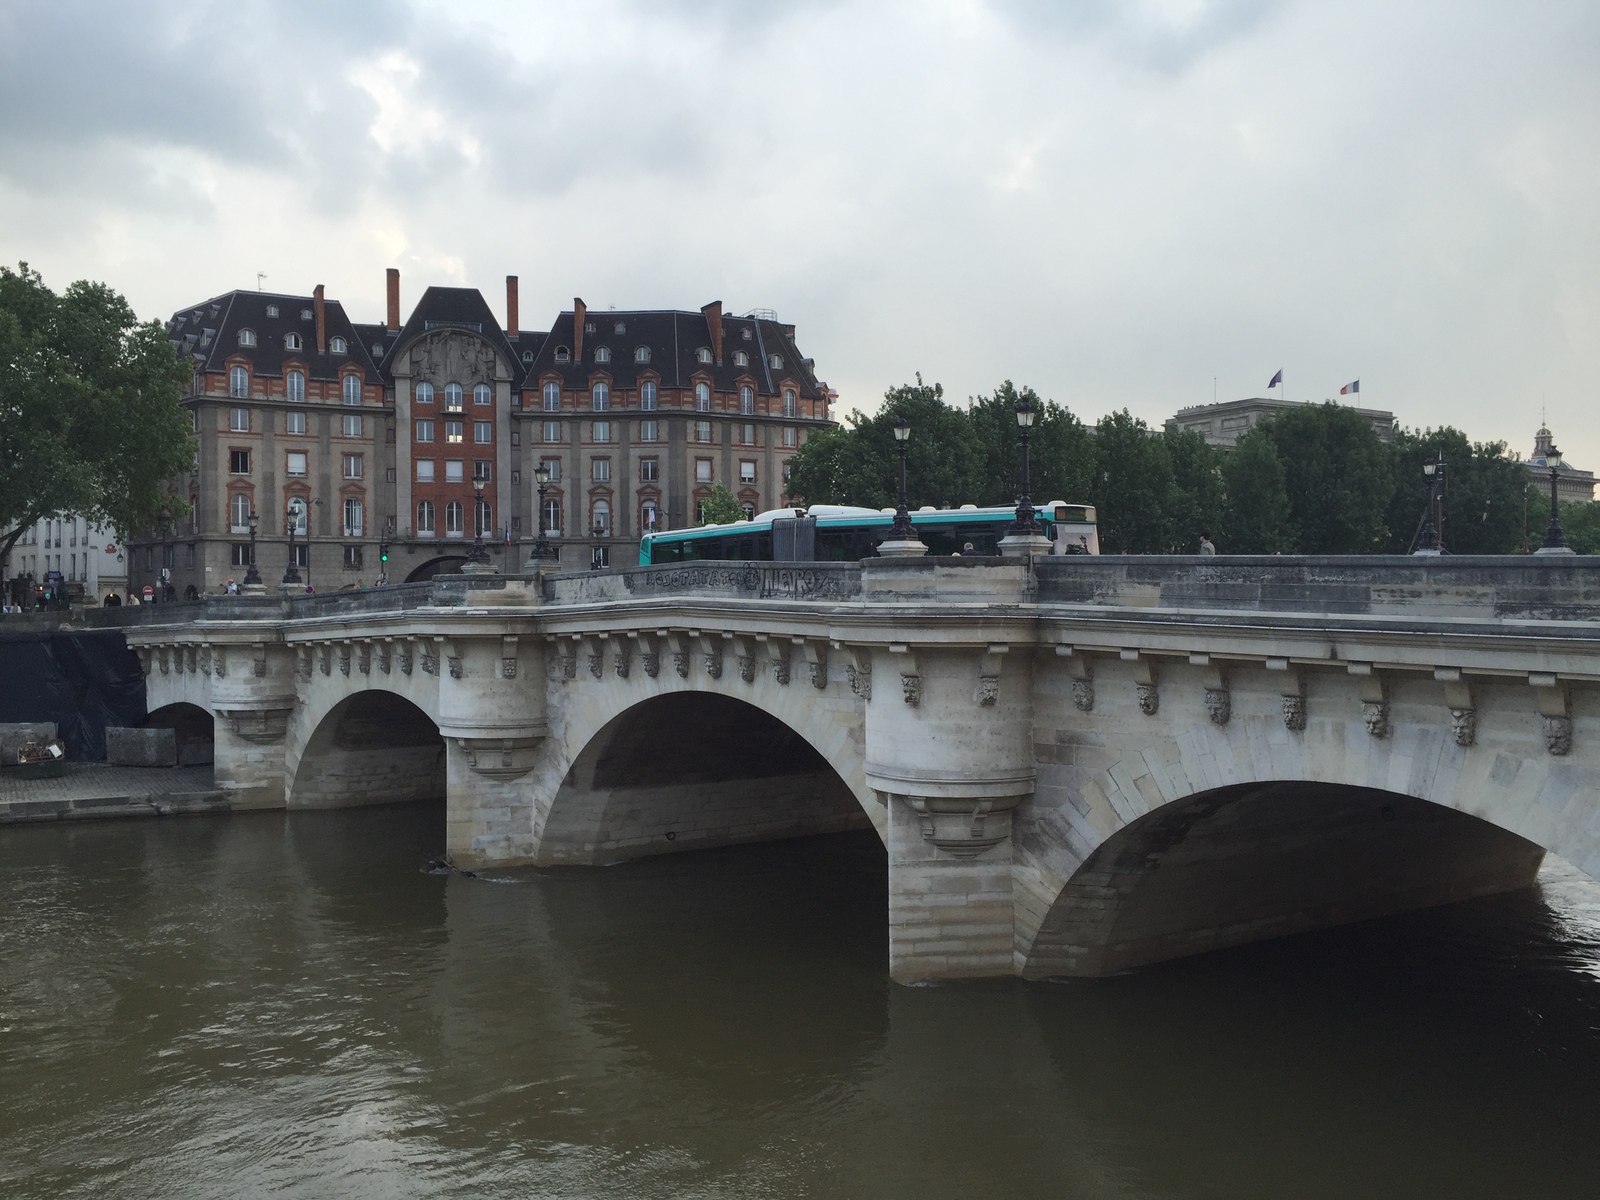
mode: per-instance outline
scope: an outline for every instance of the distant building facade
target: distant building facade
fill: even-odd
[[[1595,477],[1593,472],[1577,469],[1563,460],[1557,466],[1556,492],[1558,502],[1592,502],[1594,498]],[[1553,436],[1548,427],[1542,425],[1535,435],[1533,455],[1522,463],[1537,486],[1547,495],[1550,482],[1549,452],[1553,443]]]
[[[185,482],[191,514],[163,532],[131,541],[129,583],[135,590],[167,574],[180,597],[219,590],[249,570],[251,514],[255,516],[258,572],[271,589],[288,567],[291,510],[305,512],[293,532],[299,574],[316,590],[417,578],[458,568],[479,532],[502,571],[525,569],[531,543],[542,528],[560,551],[559,569],[634,564],[641,531],[691,526],[715,484],[725,484],[751,513],[786,503],[789,459],[810,434],[831,424],[828,390],[795,345],[795,329],[769,314],[724,315],[720,302],[690,311],[589,311],[580,299],[544,333],[519,329],[516,277],[507,277],[507,317],[503,327],[477,289],[429,287],[402,323],[399,272],[389,271],[385,322],[356,323],[318,286],[309,297],[237,290],[177,312],[167,325],[171,342],[195,367],[185,400],[198,440],[196,467]],[[542,462],[552,474],[541,512],[533,472]]]
[[[39,520],[26,530],[12,548],[5,572],[7,602],[20,603],[19,596],[45,583],[53,571],[65,582],[82,584],[85,601],[99,604],[111,592],[123,597],[127,587],[126,551],[113,532],[79,517],[69,516]]]
[[[1201,434],[1210,444],[1231,449],[1246,432],[1264,420],[1287,410],[1306,407],[1303,403],[1263,397],[1257,397],[1180,409],[1176,415],[1165,422],[1165,427],[1188,429]],[[1367,418],[1383,441],[1392,441],[1395,429],[1394,414],[1385,410],[1351,409]]]

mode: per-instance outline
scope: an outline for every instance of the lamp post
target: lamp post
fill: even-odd
[[[898,504],[889,540],[900,541],[911,541],[916,537],[908,512],[906,496],[906,472],[911,426],[906,417],[902,416],[894,421],[893,430],[898,456]]]
[[[545,513],[546,491],[551,478],[551,469],[547,463],[541,462],[535,469],[534,473],[537,486],[538,503],[536,516],[538,535],[530,553],[530,562],[537,571],[542,562],[558,560],[560,550],[550,543],[547,536]]]
[[[306,501],[301,497],[295,496],[290,498],[286,507],[285,515],[289,538],[288,563],[280,584],[282,590],[298,589],[302,583],[297,564],[295,536],[300,522],[307,510]]]
[[[254,594],[264,593],[264,585],[257,567],[257,551],[258,515],[253,508],[249,514],[248,523],[250,539],[250,548],[248,569],[240,590],[246,590]]]
[[[473,485],[475,500],[474,519],[475,537],[468,556],[468,563],[480,569],[488,564],[489,558],[483,539],[483,508],[484,480],[474,478]]]
[[[590,536],[592,542],[590,570],[602,570],[605,565],[603,561],[605,548],[602,541],[605,533],[598,524],[591,527]]]
[[[1428,485],[1428,500],[1419,537],[1418,547],[1414,554],[1420,556],[1436,556],[1442,553],[1435,521],[1437,487],[1445,469],[1441,451],[1436,460],[1425,461],[1421,466]]]
[[[1559,521],[1558,508],[1558,479],[1561,462],[1561,453],[1552,442],[1546,451],[1545,462],[1549,472],[1550,481],[1551,515],[1542,545],[1535,553],[1540,555],[1553,554],[1574,554],[1565,537]]]
[[[1011,531],[1012,535],[1031,536],[1039,532],[1030,496],[1030,460],[1029,441],[1037,410],[1025,395],[1016,405],[1016,416],[1021,442],[1020,494],[1018,498],[1014,523]]]

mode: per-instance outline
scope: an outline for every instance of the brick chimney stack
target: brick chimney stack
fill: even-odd
[[[506,280],[506,332],[509,338],[517,339],[519,331],[518,288],[518,277],[514,275],[507,275]]]
[[[314,288],[313,297],[317,350],[320,355],[326,353],[326,331],[324,285],[319,284]]]
[[[586,316],[586,306],[580,298],[574,298],[574,328],[572,354],[574,363],[580,363],[582,359],[584,331]]]
[[[386,326],[389,331],[398,331],[400,327],[400,274],[398,268],[388,268],[387,273],[387,319]]]
[[[723,362],[723,335],[722,304],[720,300],[706,305],[701,310],[707,321],[711,339],[714,358],[716,365],[721,366]]]

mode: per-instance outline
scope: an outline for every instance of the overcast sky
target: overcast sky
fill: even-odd
[[[320,281],[358,319],[382,319],[384,268],[399,266],[407,309],[427,283],[475,285],[503,312],[503,276],[521,276],[523,326],[542,328],[578,294],[592,307],[775,308],[849,407],[873,408],[884,390],[920,372],[958,400],[1013,378],[1091,419],[1122,406],[1156,424],[1184,405],[1258,394],[1281,366],[1290,399],[1325,399],[1359,376],[1363,401],[1417,427],[1447,423],[1528,451],[1542,405],[1571,460],[1600,468],[1600,4],[1149,2],[569,3],[79,3],[12,0],[0,7],[0,261],[28,260],[57,288],[80,276],[108,281],[151,318],[236,287],[305,292]]]

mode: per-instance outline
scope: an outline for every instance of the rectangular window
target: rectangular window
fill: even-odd
[[[644,442],[656,442],[658,438],[658,423],[654,420],[646,420],[640,422],[639,428],[640,432],[640,440]]]
[[[343,455],[343,478],[348,479],[359,479],[363,477],[363,460],[361,455]]]
[[[659,460],[655,458],[640,459],[640,477],[642,482],[659,482]]]
[[[286,432],[291,435],[305,435],[307,430],[306,412],[288,412],[286,416]]]
[[[304,477],[307,473],[307,454],[303,452],[288,452],[286,456],[286,475],[293,477]]]
[[[696,459],[695,464],[695,478],[697,483],[711,483],[713,478],[713,464],[711,459]]]
[[[230,431],[235,432],[250,432],[250,410],[246,408],[236,407],[230,409]]]
[[[549,469],[549,482],[553,484],[561,481],[561,460],[558,458],[546,458],[541,460],[542,465]]]
[[[473,481],[489,482],[492,478],[492,463],[487,460],[474,460]]]
[[[435,462],[430,459],[418,459],[416,463],[416,478],[418,482],[433,482],[435,477]]]
[[[561,501],[557,498],[547,498],[543,504],[543,532],[546,537],[559,537],[561,533]]]
[[[358,545],[345,545],[344,550],[344,566],[348,568],[358,568],[362,566],[362,547]]]
[[[521,445],[520,430],[514,429],[510,432],[511,444],[513,447],[517,447]]]
[[[343,432],[345,437],[361,438],[363,434],[363,417],[358,414],[348,414],[343,417]]]
[[[231,565],[235,567],[248,567],[250,560],[250,547],[248,543],[232,543],[231,548]]]
[[[792,463],[786,460],[782,465],[782,478],[785,486],[791,481],[792,469]]]
[[[434,439],[434,420],[417,420],[416,425],[416,443],[432,443]]]
[[[712,442],[712,423],[707,420],[699,420],[694,422],[694,438],[696,442],[708,444]]]
[[[752,460],[741,460],[739,465],[740,479],[740,484],[753,484],[756,480],[756,463]]]
[[[446,460],[446,482],[458,483],[464,481],[464,463],[460,460]]]
[[[309,546],[304,543],[297,543],[294,547],[294,562],[297,567],[309,568]]]
[[[364,506],[362,500],[354,497],[344,499],[344,536],[351,537],[358,537],[363,536],[364,516]]]
[[[461,444],[464,440],[464,422],[460,420],[446,420],[445,425],[445,439],[447,444]]]
[[[784,427],[782,435],[782,443],[785,448],[794,448],[797,444],[797,430],[793,427]]]
[[[596,482],[609,482],[611,477],[610,469],[611,465],[609,458],[598,458],[592,461],[592,479]]]
[[[753,446],[757,444],[756,435],[756,426],[752,423],[747,423],[742,426],[741,435],[742,444],[749,446]]]
[[[561,426],[559,421],[544,421],[543,426],[543,440],[547,445],[561,442]]]
[[[492,421],[474,421],[474,439],[476,444],[490,444],[492,440]]]
[[[397,478],[397,469],[394,467],[390,467],[386,469],[386,481],[390,483],[396,482]]]
[[[610,423],[603,421],[592,422],[592,441],[599,443],[609,443],[611,439],[610,432]]]
[[[234,474],[250,474],[250,451],[246,449],[232,449],[230,453],[230,472]]]

